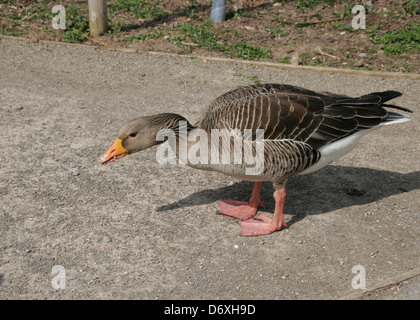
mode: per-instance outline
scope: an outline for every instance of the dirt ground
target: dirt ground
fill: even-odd
[[[365,269],[367,288],[418,268],[420,255],[420,148],[419,107],[420,80],[374,77],[270,68],[227,62],[142,53],[133,54],[116,51],[0,40],[0,148],[0,299],[337,299],[352,292],[353,267],[360,265]],[[155,148],[125,158],[106,166],[99,165],[99,157],[111,145],[120,127],[128,120],[139,116],[163,112],[180,113],[193,122],[199,119],[205,107],[217,96],[240,85],[252,84],[255,76],[263,82],[287,83],[308,88],[357,96],[365,93],[389,89],[401,91],[404,95],[393,102],[415,111],[410,122],[382,128],[366,136],[356,150],[316,173],[291,179],[288,183],[285,216],[288,228],[267,236],[241,238],[236,220],[216,214],[216,201],[222,199],[248,200],[252,187],[252,183],[237,181],[220,174],[196,170],[180,165],[164,166],[157,164]],[[366,299],[418,299],[420,278],[415,276],[406,281],[398,281],[391,287],[371,293]],[[274,209],[271,184],[263,184],[264,213],[271,214]],[[56,265],[65,269],[65,289],[54,287],[57,274],[51,272]]]
[[[379,36],[401,29],[410,30],[416,24],[419,29],[420,5],[412,0],[387,1],[383,0],[370,1],[372,5],[366,8],[366,30],[353,30],[352,21],[356,14],[351,13],[352,7],[357,4],[363,4],[369,1],[306,1],[319,4],[313,7],[295,4],[304,1],[286,0],[281,1],[249,0],[228,1],[226,18],[225,22],[195,30],[180,31],[180,25],[201,26],[204,21],[209,18],[212,7],[212,0],[178,0],[162,1],[156,0],[144,1],[138,0],[138,7],[147,3],[162,11],[164,15],[141,16],[138,12],[139,8],[121,9],[112,9],[117,1],[108,1],[109,31],[96,39],[80,36],[80,41],[95,46],[106,46],[130,48],[143,52],[159,52],[224,57],[255,60],[263,60],[300,65],[312,65],[362,70],[393,71],[420,73],[420,53],[406,51],[396,54],[390,54],[381,47],[381,43],[374,43],[372,33]],[[50,12],[56,2],[45,0],[45,5],[31,1],[10,1],[1,5],[0,22],[1,34],[24,37],[36,41],[45,40],[66,41],[66,31],[73,30],[71,25],[65,30],[53,30],[51,21],[55,15]],[[68,23],[83,25],[80,30],[88,35],[87,4],[83,1],[70,1],[64,0],[59,3],[67,9]],[[239,48],[235,51],[227,50],[226,46],[247,42],[246,48]],[[250,53],[255,50],[266,53]],[[75,8],[76,13],[72,13],[71,8]],[[144,38],[135,40],[139,35]]]

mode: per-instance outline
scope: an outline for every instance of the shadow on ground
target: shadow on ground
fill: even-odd
[[[287,222],[289,226],[299,221],[307,215],[321,214],[347,207],[375,202],[393,195],[420,189],[420,171],[412,172],[406,174],[375,169],[341,166],[329,166],[319,171],[309,175],[298,176],[289,180],[286,187],[287,193],[285,213],[294,215],[292,220]],[[223,199],[248,200],[252,190],[252,182],[240,181],[232,185],[216,189],[203,190],[192,194],[178,201],[158,207],[158,212],[199,205],[210,204]],[[274,212],[274,201],[272,197],[274,189],[271,183],[264,183],[262,191],[262,199],[265,204],[265,209],[259,211]]]

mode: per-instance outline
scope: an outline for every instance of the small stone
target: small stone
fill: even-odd
[[[290,64],[295,65],[299,65],[299,53],[297,52],[294,53],[296,54],[293,54],[290,60]]]
[[[83,145],[81,144],[74,143],[69,146],[73,149],[78,149],[83,148]]]
[[[361,67],[363,66],[365,62],[364,59],[360,59],[358,60],[354,63],[354,67]]]

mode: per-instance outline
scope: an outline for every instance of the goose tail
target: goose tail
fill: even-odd
[[[381,123],[381,125],[395,124],[400,123],[406,122],[412,120],[412,119],[410,116],[403,114],[395,112],[388,111],[386,116],[383,117]],[[396,106],[391,106],[394,107]]]
[[[385,102],[401,96],[402,94],[401,92],[389,90],[389,91],[371,93],[371,95],[379,96],[381,100],[380,105],[383,107],[395,109],[400,110],[406,112],[412,113],[413,111],[407,108],[391,104],[386,104]],[[387,110],[387,114],[382,118],[381,125],[395,124],[404,122],[412,120],[410,116],[400,113]]]

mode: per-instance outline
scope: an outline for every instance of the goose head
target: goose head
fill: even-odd
[[[161,128],[154,120],[152,117],[141,117],[130,121],[123,126],[114,142],[107,152],[100,157],[100,161],[103,165],[120,159],[127,155],[147,149],[157,144],[161,143],[161,141],[156,141],[156,135]]]

